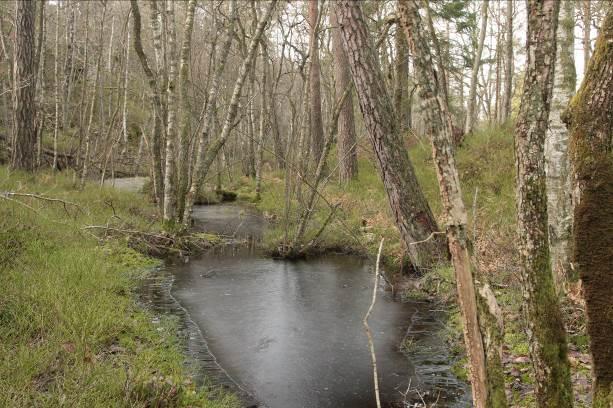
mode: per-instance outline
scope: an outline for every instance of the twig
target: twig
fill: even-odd
[[[363,325],[367,335],[373,370],[373,376],[377,408],[381,408],[381,405],[379,391],[378,375],[377,371],[376,358],[372,333],[368,324],[368,319],[374,307],[378,288],[380,259],[384,241],[383,237],[380,243],[376,262],[375,273],[375,278],[371,302],[367,312],[363,319]]]
[[[431,233],[426,239],[419,241],[409,243],[409,245],[415,245],[427,242],[428,241],[434,237],[436,235],[447,234],[444,232],[439,231],[435,231]]]
[[[74,206],[76,208],[82,213],[84,213],[83,209],[77,204],[72,202],[56,198],[48,197],[30,193],[22,193],[7,191],[0,193],[0,196],[3,196],[7,198],[12,197],[27,197],[34,198],[40,200],[52,202],[58,202],[63,204],[64,209],[69,216],[70,214],[67,208],[68,205]]]

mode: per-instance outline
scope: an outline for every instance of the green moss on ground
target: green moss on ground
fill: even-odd
[[[88,225],[104,225],[107,221],[120,219],[132,228],[153,231],[160,226],[155,222],[154,211],[140,196],[91,185],[80,191],[73,189],[71,176],[48,173],[30,174],[10,172],[4,166],[0,170],[0,192],[35,193],[72,202],[79,206],[24,197],[0,197],[0,406],[142,407],[153,406],[169,406],[234,407],[239,405],[231,395],[210,401],[206,392],[193,386],[184,364],[173,320],[164,320],[158,325],[154,325],[150,314],[136,305],[134,291],[144,273],[158,263],[128,248],[128,239],[119,237],[101,242],[81,227]]]

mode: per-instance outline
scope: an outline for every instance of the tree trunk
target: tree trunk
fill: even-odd
[[[191,109],[188,92],[189,78],[189,67],[196,0],[190,0],[187,6],[186,16],[184,26],[184,35],[180,52],[179,82],[180,92],[180,128],[178,152],[178,179],[176,196],[178,221],[182,220],[184,205],[184,201],[188,186],[188,178],[189,154],[191,122]]]
[[[154,195],[159,208],[163,211],[162,207],[163,203],[162,189],[162,170],[160,140],[161,132],[161,125],[162,105],[158,86],[154,72],[151,69],[147,58],[142,47],[141,32],[142,28],[141,23],[141,17],[138,5],[137,0],[131,0],[131,5],[133,20],[133,27],[134,47],[140,61],[148,83],[151,94],[152,107],[153,113],[153,129],[149,145],[152,164],[152,170],[151,170]]]
[[[174,219],[175,204],[174,200],[175,178],[176,172],[175,144],[177,135],[176,120],[177,113],[176,100],[177,53],[176,52],[176,31],[174,5],[173,1],[166,2],[168,53],[168,77],[166,95],[167,93],[167,119],[166,142],[165,163],[163,217],[164,221],[168,222]]]
[[[354,120],[353,103],[351,92],[345,99],[343,103],[338,121],[338,133],[337,150],[340,178],[340,182],[344,184],[357,177],[358,170],[357,155],[357,144]],[[351,83],[351,78],[348,65],[348,60],[342,45],[342,34],[337,22],[335,13],[331,10],[330,17],[333,53],[334,57],[335,83],[336,94],[340,96],[347,88]],[[405,69],[405,86],[408,79],[408,75]],[[406,96],[406,85],[404,91]]]
[[[484,46],[487,27],[488,11],[488,6],[489,0],[483,0],[481,11],[481,25],[479,35],[479,39],[473,62],[469,95],[467,112],[465,130],[466,134],[472,133],[476,121],[478,116],[477,95],[476,96],[477,89],[478,75],[481,64],[481,58]]]
[[[336,3],[337,20],[342,30],[344,47],[356,89],[366,128],[377,159],[379,169],[388,197],[390,206],[399,231],[411,260],[416,269],[431,268],[442,258],[446,258],[448,253],[445,247],[445,241],[437,236],[417,245],[411,245],[417,241],[424,241],[434,232],[439,231],[436,221],[420,187],[399,130],[399,124],[390,99],[387,94],[382,73],[377,64],[376,54],[363,17],[360,2],[345,0]]]
[[[55,39],[54,62],[54,84],[55,88],[54,93],[55,110],[54,123],[53,155],[53,161],[52,168],[57,170],[57,161],[58,155],[57,148],[60,113],[60,93],[59,70],[59,35],[60,5],[58,2],[56,5]]]
[[[36,167],[40,167],[42,154],[42,144],[43,132],[45,124],[45,111],[44,107],[45,95],[45,69],[46,51],[45,47],[46,37],[46,29],[47,25],[45,13],[46,2],[42,0],[39,11],[39,19],[37,49],[36,56],[37,74],[36,89],[38,92],[38,97],[37,104],[38,108],[36,113],[37,117],[36,122],[36,159],[35,163]]]
[[[559,289],[563,289],[563,285],[570,277],[569,249],[568,244],[571,236],[572,218],[571,187],[568,160],[568,132],[566,126],[562,121],[561,116],[575,92],[576,76],[574,61],[574,1],[566,1],[561,3],[560,17],[557,32],[557,46],[556,65],[549,123],[545,144],[546,171],[547,181],[548,225],[552,270]]]
[[[544,147],[551,100],[556,50],[556,34],[559,2],[555,0],[528,0],[527,64],[520,110],[517,121],[515,146],[516,154],[517,180],[518,247],[524,299],[524,307],[530,351],[535,372],[536,387],[535,392],[538,407],[571,407],[573,401],[567,350],[566,335],[551,269],[547,229],[547,204]]]
[[[100,80],[100,71],[103,49],[103,43],[104,23],[106,12],[106,2],[103,5],[103,14],[100,23],[99,46],[99,52],[96,64],[95,82],[92,91],[92,96],[87,127],[85,135],[85,149],[80,184],[81,190],[84,186],[88,175],[90,162],[91,148],[91,130],[96,103],[96,99]]]
[[[11,168],[33,171],[35,164],[36,130],[34,126],[36,113],[35,96],[36,78],[36,67],[34,58],[35,48],[35,17],[36,3],[31,1],[15,0],[15,59],[13,77],[13,121],[14,133],[11,154]]]
[[[583,37],[582,41],[584,54],[584,71],[585,73],[589,65],[591,50],[591,36],[590,38],[591,30],[591,0],[582,0],[582,4],[583,8],[582,12],[583,26]]]
[[[473,267],[471,263],[467,234],[467,213],[463,202],[459,178],[453,153],[453,132],[447,100],[436,73],[416,1],[412,0],[399,1],[399,13],[400,23],[405,32],[412,49],[420,88],[420,95],[425,106],[424,112],[427,130],[431,138],[441,197],[446,218],[446,230],[449,247],[456,276],[458,298],[462,316],[466,348],[469,359],[473,399],[474,407],[507,407],[501,359],[501,335],[495,317],[486,316],[489,310],[482,310],[482,330],[478,314],[479,307],[473,279]]]
[[[613,141],[612,133],[613,121],[611,110],[613,103],[613,13],[610,9],[601,27],[592,58],[588,66],[581,87],[572,101],[565,120],[569,125],[570,138],[569,142],[574,186],[574,264],[582,281],[586,306],[587,326],[593,363],[593,408],[610,408],[613,404],[613,302],[613,277],[611,273],[611,261],[613,257],[613,235],[612,231],[613,215]]]
[[[308,3],[308,18],[310,33],[310,43],[309,47],[310,67],[310,120],[311,146],[311,150],[314,162],[318,163],[324,147],[324,134],[321,103],[321,85],[320,81],[321,71],[319,57],[319,43],[318,32],[320,24],[320,20],[318,10],[318,0],[310,0]]]
[[[260,87],[261,85],[260,94],[260,109],[259,128],[255,156],[255,174],[256,172],[255,181],[256,181],[255,188],[256,200],[260,201],[261,197],[262,176],[263,164],[263,149],[266,127],[268,119],[267,100],[266,93],[267,85],[267,64],[265,46],[261,43],[262,55],[262,69]]]
[[[395,66],[395,72],[394,105],[395,110],[400,122],[400,131],[404,136],[409,129],[407,117],[409,113],[410,109],[407,105],[410,104],[408,92],[408,80],[409,76],[408,69],[408,55],[406,39],[405,35],[398,30],[397,29],[395,36],[396,55]]]
[[[513,1],[508,1],[506,4],[506,23],[507,27],[505,49],[506,58],[505,73],[504,101],[503,112],[503,120],[506,121],[511,118],[511,107],[513,91],[512,89],[514,60],[513,59]]]

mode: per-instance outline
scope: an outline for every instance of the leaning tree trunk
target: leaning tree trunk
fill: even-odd
[[[449,247],[456,276],[457,289],[463,324],[466,349],[469,358],[473,401],[475,407],[507,407],[504,385],[504,377],[501,360],[501,335],[496,319],[486,307],[481,308],[481,329],[479,315],[479,302],[475,288],[467,235],[467,214],[462,197],[459,177],[453,153],[453,133],[447,99],[440,80],[434,69],[434,62],[430,51],[416,0],[401,0],[398,7],[400,23],[405,32],[412,50],[422,100],[425,108],[423,112],[431,138],[441,197],[446,218],[446,230]],[[496,301],[491,295],[489,301]]]
[[[36,130],[34,126],[36,113],[35,98],[36,67],[34,59],[35,49],[35,15],[36,3],[32,1],[15,0],[15,58],[13,78],[13,110],[14,114],[13,121],[14,133],[11,154],[11,168],[32,171],[35,165]]]
[[[613,276],[611,270],[613,255],[613,118],[611,111],[613,103],[613,11],[609,10],[601,27],[592,58],[589,64],[581,87],[572,101],[564,119],[569,125],[569,140],[574,186],[574,260],[573,264],[578,271],[583,284],[587,318],[587,325],[593,362],[593,408],[608,408],[613,406]]]
[[[557,33],[557,50],[553,92],[548,130],[545,143],[548,211],[548,227],[552,269],[559,289],[563,288],[564,283],[568,281],[570,272],[569,254],[568,243],[571,236],[572,216],[570,177],[568,161],[568,132],[566,126],[562,121],[561,116],[575,92],[576,76],[574,61],[574,2],[569,0],[562,3]]]
[[[408,57],[406,37],[400,30],[397,30],[395,37],[396,56],[395,65],[395,76],[394,101],[394,107],[400,122],[400,130],[404,136],[409,129],[410,102],[408,91],[408,82],[409,78],[408,65]]]
[[[544,147],[551,101],[556,49],[556,33],[559,2],[555,0],[528,0],[527,65],[519,114],[517,118],[515,148],[516,152],[518,235],[519,263],[522,281],[528,338],[536,382],[535,393],[538,407],[571,407],[573,402],[567,348],[566,335],[551,269],[547,228],[547,204]]]
[[[399,130],[399,124],[391,100],[386,91],[383,75],[377,63],[377,57],[364,20],[360,3],[347,0],[336,2],[336,14],[343,36],[343,42],[357,93],[366,128],[377,159],[379,169],[396,223],[413,265],[418,269],[433,267],[441,258],[447,256],[444,239],[432,234],[439,230],[431,210],[418,182]],[[417,241],[425,241],[416,245],[412,245]]]
[[[483,0],[481,11],[481,25],[479,35],[479,41],[475,52],[472,70],[467,111],[465,130],[465,133],[468,134],[472,132],[478,115],[477,94],[476,96],[477,89],[478,75],[481,64],[481,58],[484,46],[487,27],[488,11],[488,6],[489,0]]]
[[[354,120],[353,103],[352,93],[348,94],[343,103],[338,121],[338,133],[337,150],[340,178],[340,183],[346,183],[355,178],[358,172],[357,153],[357,144]],[[332,10],[330,14],[330,19],[332,27],[332,43],[334,59],[335,77],[335,87],[337,95],[342,95],[343,93],[351,83],[351,78],[348,65],[348,60],[342,45],[342,34],[336,20],[335,14]],[[408,80],[408,74],[405,81]],[[406,94],[406,86],[404,90]]]

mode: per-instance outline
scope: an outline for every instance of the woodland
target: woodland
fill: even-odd
[[[613,407],[613,6],[607,0],[8,0],[0,2],[0,406],[238,407],[242,406],[299,407]],[[206,268],[203,278],[216,285],[230,255],[206,256],[231,247],[254,250],[243,269],[274,261],[260,277],[274,287],[274,264],[293,269],[346,258],[367,264],[369,289],[358,293],[366,306],[354,310],[368,383],[359,385],[367,397],[358,403],[341,393],[300,400],[300,392],[327,395],[303,378],[293,402],[278,402],[223,357],[222,346],[211,340],[206,352],[232,384],[227,387],[213,369],[191,367],[198,358],[187,352],[182,313],[190,314],[205,345],[208,330],[233,328],[224,309],[214,315],[221,325],[201,323],[172,283],[184,268]],[[389,320],[405,332],[392,351],[382,346],[383,333],[371,327],[388,318],[377,311],[382,304],[442,314],[440,328],[425,331],[442,345],[439,354],[412,334],[408,320]],[[174,275],[167,283],[182,312],[158,312],[144,301],[151,279]],[[391,376],[382,360],[395,359],[417,367],[396,392],[386,391]],[[421,380],[416,358],[424,353],[443,360],[444,368],[434,374],[437,388]],[[331,372],[353,386],[340,357],[317,369]],[[450,396],[440,380],[456,379],[464,396]],[[259,220],[257,236],[238,233],[251,225],[249,216]],[[273,303],[282,295],[268,290],[262,302]],[[212,216],[226,210],[234,215],[217,223]],[[329,337],[308,325],[315,342]],[[278,390],[291,382],[279,371]],[[251,349],[245,351],[244,366],[249,366]],[[277,341],[302,344],[291,336]],[[251,296],[233,302],[250,305]],[[344,387],[334,382],[321,389]]]

